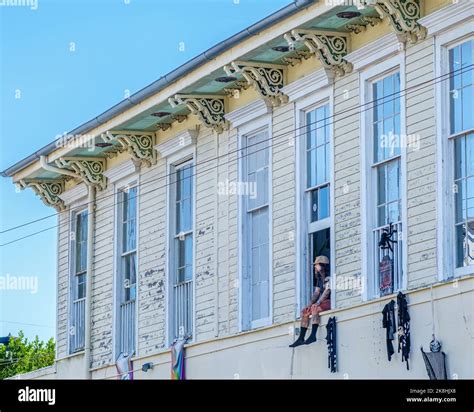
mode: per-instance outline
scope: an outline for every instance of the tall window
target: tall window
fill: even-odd
[[[400,73],[396,72],[371,84],[374,105],[372,110],[373,158],[372,170],[375,182],[375,216],[372,237],[372,242],[375,279],[375,295],[384,295],[392,293],[402,287],[402,229],[401,192],[400,188],[401,176],[401,142],[400,131],[401,127],[400,110]]]
[[[70,352],[73,353],[84,349],[85,329],[85,308],[86,288],[87,266],[87,214],[87,210],[84,210],[74,215],[72,246],[73,255],[72,260],[72,266],[73,270],[71,282],[71,296],[72,300],[70,330]]]
[[[450,79],[450,139],[453,143],[454,149],[454,197],[455,211],[454,215],[455,247],[455,267],[459,268],[474,265],[474,80],[473,69],[474,39],[463,43],[449,50],[449,68],[452,75]]]
[[[305,112],[305,151],[306,165],[303,173],[305,177],[304,194],[304,204],[303,211],[305,226],[304,231],[305,235],[305,270],[303,274],[301,293],[302,304],[306,305],[309,301],[314,288],[313,263],[316,257],[323,255],[330,259],[330,228],[331,224],[330,217],[330,130],[329,105],[327,103]]]
[[[172,177],[172,192],[171,213],[172,220],[171,257],[170,261],[172,278],[172,328],[171,333],[174,338],[187,336],[191,338],[193,331],[193,219],[193,179],[194,169],[192,160],[174,166]]]
[[[269,258],[270,254],[269,231],[269,156],[268,133],[266,130],[251,135],[245,136],[243,140],[243,149],[244,155],[242,159],[243,171],[243,177],[247,190],[244,200],[243,233],[244,245],[243,264],[243,328],[248,329],[258,327],[267,323],[270,317],[270,265]]]
[[[119,309],[119,328],[120,332],[119,341],[119,351],[128,354],[134,353],[136,348],[135,343],[136,307],[137,281],[137,187],[131,187],[120,191],[118,204],[119,208],[119,266],[119,274],[118,295],[120,300]]]

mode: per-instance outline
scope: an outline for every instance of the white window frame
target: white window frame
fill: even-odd
[[[272,114],[265,114],[238,127],[238,151],[239,155],[238,174],[238,179],[240,183],[246,181],[245,172],[245,167],[246,157],[244,151],[245,147],[244,143],[247,138],[263,131],[267,131],[269,157],[268,180],[268,196],[269,260],[268,264],[269,274],[269,316],[255,321],[248,321],[243,317],[244,312],[243,308],[249,297],[244,294],[244,267],[246,260],[245,256],[246,252],[245,231],[246,229],[245,216],[247,212],[245,204],[245,196],[238,196],[238,259],[239,293],[239,331],[241,332],[271,325],[273,321],[273,223],[272,196],[273,192],[272,163],[272,151],[273,146],[272,133]],[[246,323],[250,323],[248,328]]]
[[[71,350],[71,333],[73,313],[73,308],[72,304],[74,299],[74,292],[75,284],[74,279],[76,275],[75,269],[76,263],[76,219],[78,214],[88,210],[87,206],[83,205],[87,202],[86,198],[76,199],[70,206],[69,217],[69,237],[68,242],[69,264],[68,289],[68,304],[67,337],[67,351],[68,355],[73,355],[83,353],[85,349],[74,351]],[[87,277],[89,275],[86,270],[86,284],[87,286]],[[89,292],[86,287],[86,297]],[[87,242],[91,241],[87,237]]]
[[[307,273],[308,257],[308,247],[309,225],[313,227],[312,233],[329,228],[330,232],[330,255],[331,301],[331,309],[335,308],[336,298],[335,232],[334,218],[335,210],[334,165],[334,124],[333,113],[334,93],[332,85],[321,89],[314,89],[310,95],[295,102],[295,122],[296,126],[295,143],[296,187],[296,283],[297,302],[296,317],[301,311],[309,302],[302,299],[303,289],[303,276],[312,276],[312,273]],[[329,217],[322,220],[309,223],[306,208],[306,158],[305,154],[306,142],[306,113],[328,104],[329,112],[329,171]]]
[[[361,130],[360,136],[361,158],[361,211],[362,233],[362,287],[363,291],[362,295],[363,301],[379,298],[379,292],[375,289],[374,254],[372,241],[373,231],[377,214],[376,205],[376,175],[373,171],[374,162],[373,153],[373,140],[372,115],[373,111],[372,98],[372,87],[373,83],[391,74],[400,72],[400,136],[406,136],[406,101],[404,91],[406,85],[405,62],[405,52],[404,51],[380,63],[371,66],[360,73],[359,83],[362,109],[371,107],[367,110],[362,110],[360,114]],[[406,290],[408,282],[407,260],[407,157],[406,144],[402,144],[400,155],[400,186],[402,235],[401,233],[402,247],[402,274],[401,285],[398,290]]]
[[[455,136],[451,136],[450,127],[449,82],[449,76],[445,81],[441,81],[436,84],[436,116],[438,120],[437,125],[437,168],[438,172],[437,187],[437,206],[439,219],[437,227],[438,269],[438,280],[443,281],[451,278],[474,274],[474,265],[456,268],[455,255],[456,248],[455,241],[454,225],[455,215],[452,189],[454,181],[454,140]],[[467,41],[474,39],[473,24],[468,24],[443,33],[435,37],[435,47],[436,59],[435,76],[438,77],[449,73],[449,50]],[[462,135],[468,134],[469,131],[463,131]],[[451,249],[445,246],[451,244]]]
[[[114,280],[113,317],[113,358],[116,359],[119,354],[120,338],[120,312],[119,314],[122,293],[120,283],[122,280],[121,263],[122,251],[121,253],[122,239],[122,223],[121,221],[123,202],[121,202],[121,192],[127,188],[136,187],[137,189],[136,209],[137,213],[136,220],[136,266],[137,270],[136,275],[135,323],[135,349],[133,358],[139,357],[139,335],[138,331],[139,315],[139,295],[140,251],[140,176],[138,173],[127,177],[122,178],[116,181],[113,186],[115,206],[114,211]]]
[[[167,199],[166,204],[166,220],[167,224],[166,235],[166,248],[165,259],[167,291],[165,295],[165,306],[167,310],[165,329],[165,340],[168,346],[172,344],[174,339],[172,330],[174,323],[174,314],[172,306],[173,300],[172,294],[174,275],[174,244],[171,240],[175,238],[175,213],[174,209],[175,203],[175,186],[172,182],[172,176],[175,170],[176,166],[192,161],[194,166],[192,180],[193,189],[192,214],[193,222],[192,226],[193,240],[193,244],[192,248],[193,252],[192,267],[193,278],[192,283],[192,305],[191,309],[192,323],[192,337],[187,342],[188,344],[196,341],[196,246],[196,210],[197,178],[196,155],[196,148],[195,143],[191,143],[179,150],[173,151],[173,153],[166,157],[166,180],[167,184],[166,195]]]

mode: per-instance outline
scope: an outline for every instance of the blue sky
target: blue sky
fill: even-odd
[[[104,111],[124,98],[126,91],[135,92],[213,45],[288,4],[289,0],[37,0],[37,10],[26,7],[0,6],[0,169],[3,170],[51,141],[57,136],[70,130]],[[21,328],[30,339],[37,335],[44,340],[55,335],[56,278],[56,228],[0,249],[0,278],[32,277],[38,281],[36,294],[32,283],[30,290],[0,289],[0,336],[17,333]],[[17,192],[10,179],[0,178],[0,230],[55,213],[54,209],[46,207],[30,190]],[[36,224],[1,235],[0,244],[55,225],[57,219],[51,218]],[[180,42],[184,42],[184,51],[180,51]]]

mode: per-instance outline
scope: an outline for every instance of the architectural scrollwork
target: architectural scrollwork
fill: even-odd
[[[288,101],[288,97],[282,93],[281,89],[284,85],[284,66],[274,65],[268,65],[244,62],[233,62],[229,65],[224,66],[224,71],[230,76],[236,74],[240,74],[244,77],[245,81],[257,91],[263,99],[267,100],[272,106],[278,106]]]
[[[109,131],[102,135],[102,139],[107,142],[117,141],[122,148],[122,151],[127,150],[135,163],[142,164],[149,167],[157,163],[157,155],[154,148],[155,140],[155,136],[153,132],[116,131]]]
[[[223,96],[203,95],[179,95],[169,98],[169,102],[172,107],[175,107],[181,105],[185,105],[193,114],[197,115],[203,125],[214,130],[216,133],[221,133],[229,127],[228,122],[224,119],[225,111],[225,105]]]
[[[64,157],[56,160],[56,165],[60,168],[71,170],[81,177],[87,185],[96,187],[97,189],[102,190],[106,188],[107,179],[104,174],[105,168],[105,159],[96,157]]]
[[[295,47],[296,43],[302,43],[308,48],[310,52],[318,57],[328,73],[330,77],[338,76],[342,76],[351,72],[353,68],[351,63],[344,58],[348,52],[348,43],[347,34],[322,32],[314,30],[296,29],[284,35],[291,49]]]
[[[59,197],[64,191],[65,185],[64,180],[54,179],[23,179],[18,182],[18,185],[21,189],[30,188],[41,198],[45,205],[54,207],[58,212],[64,211],[66,208],[63,200]]]
[[[363,2],[368,6],[373,6],[382,19],[383,18],[387,17],[400,40],[412,43],[422,40],[426,37],[427,32],[426,28],[420,25],[418,21],[421,16],[420,0],[376,0],[375,3],[371,4],[366,0]]]

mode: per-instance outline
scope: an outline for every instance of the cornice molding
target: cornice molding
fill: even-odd
[[[457,2],[443,8],[424,17],[419,20],[422,25],[428,29],[428,36],[436,35],[455,26],[458,26],[465,21],[474,20],[474,2],[470,0],[458,0]]]
[[[155,146],[155,148],[160,154],[162,158],[168,157],[191,145],[195,145],[198,134],[198,131],[193,129],[189,129],[180,133],[174,137],[166,141]]]
[[[353,64],[354,70],[360,70],[366,67],[390,56],[398,53],[404,49],[404,45],[399,40],[396,34],[392,32],[357,50],[348,54],[345,58]]]
[[[313,93],[318,89],[328,86],[332,83],[332,79],[328,78],[324,69],[320,69],[298,79],[284,87],[282,90],[289,98],[289,102],[294,101],[306,96],[311,93]]]
[[[88,190],[87,186],[83,183],[79,183],[79,184],[61,194],[60,197],[64,202],[65,206],[69,206],[73,203],[83,198],[87,197],[88,191]]]
[[[129,159],[124,162],[112,168],[105,171],[104,174],[110,183],[114,183],[133,174],[138,173],[139,168],[136,163],[131,159]]]
[[[267,114],[271,112],[271,107],[265,100],[259,99],[247,105],[237,109],[225,115],[225,118],[231,123],[232,127],[236,128],[253,120],[257,118]]]

